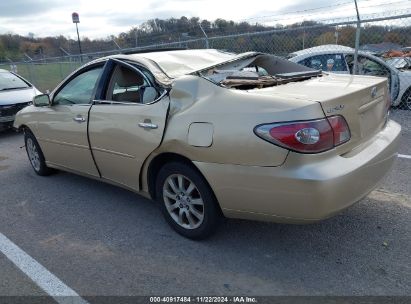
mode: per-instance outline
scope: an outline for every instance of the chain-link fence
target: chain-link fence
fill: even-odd
[[[206,30],[203,38],[195,38],[163,43],[154,43],[143,45],[139,47],[118,49],[82,54],[33,60],[26,54],[26,60],[16,62],[0,63],[0,68],[15,69],[20,75],[29,80],[42,91],[51,90],[65,77],[84,63],[97,58],[113,54],[154,49],[169,48],[185,48],[189,49],[212,48],[238,53],[250,51],[258,51],[278,55],[313,68],[338,73],[352,73],[387,77],[391,83],[393,104],[401,108],[411,108],[411,10],[401,14],[397,12],[366,16],[360,20],[356,17],[337,20],[305,21],[288,25],[276,25],[265,31],[236,33],[222,36],[207,36]]]

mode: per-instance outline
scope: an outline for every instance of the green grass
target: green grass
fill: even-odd
[[[36,64],[29,63],[25,64],[17,64],[17,73],[35,85],[40,91],[45,92],[48,90],[52,91],[65,77],[80,66],[80,63],[74,62],[72,63],[58,63]]]

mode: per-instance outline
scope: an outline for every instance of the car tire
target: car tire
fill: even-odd
[[[34,169],[35,173],[41,176],[47,176],[53,173],[53,169],[47,167],[44,156],[38,142],[32,132],[27,129],[24,133],[25,144],[26,150],[30,163]]]
[[[157,177],[156,188],[156,197],[160,204],[160,207],[166,220],[171,227],[182,236],[192,239],[203,239],[211,235],[216,229],[220,222],[222,215],[216,199],[210,187],[202,175],[193,167],[182,162],[172,162],[164,165],[160,170]]]
[[[406,110],[411,110],[411,88],[409,88],[404,94],[402,100],[401,108],[405,109]]]

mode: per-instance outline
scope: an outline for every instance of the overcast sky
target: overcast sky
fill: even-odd
[[[104,38],[112,34],[116,35],[151,18],[165,18],[185,16],[211,20],[222,18],[236,21],[247,20],[251,22],[269,23],[286,23],[292,21],[302,21],[302,15],[308,19],[319,20],[351,16],[355,14],[353,0],[288,0],[284,1],[262,0],[247,1],[243,0],[146,0],[142,1],[122,0],[107,1],[65,0],[0,0],[0,34],[9,32],[24,35],[32,32],[36,37],[55,36],[62,35],[73,38],[76,36],[75,27],[71,20],[71,12],[78,12],[80,16],[79,28],[81,37],[98,38]],[[409,9],[411,2],[407,0],[358,0],[361,12],[365,14],[370,13],[381,13],[391,10]],[[298,12],[293,15],[289,12]]]

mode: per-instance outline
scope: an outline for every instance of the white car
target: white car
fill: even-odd
[[[398,69],[381,59],[366,52],[358,51],[358,62],[359,74],[377,76],[387,77],[389,81],[392,104],[394,106],[401,106],[411,111],[411,71]],[[289,60],[306,66],[312,68],[335,73],[347,74],[352,73],[353,69],[354,54],[355,50],[349,47],[338,45],[325,45],[306,49],[292,53],[288,57]]]
[[[0,130],[5,129],[12,127],[15,117],[16,113],[25,107],[31,104],[34,96],[41,94],[41,92],[35,88],[32,84],[18,75],[14,73],[10,72],[6,70],[0,69]]]

